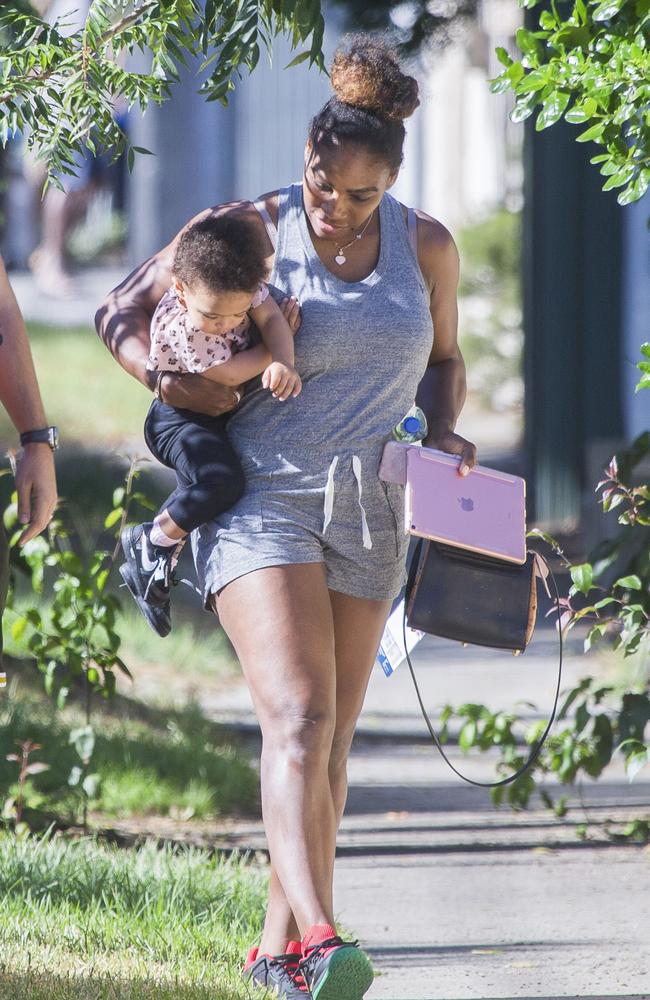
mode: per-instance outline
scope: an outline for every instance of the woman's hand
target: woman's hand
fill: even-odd
[[[458,471],[461,476],[466,476],[477,461],[477,451],[475,445],[454,432],[447,423],[438,425],[434,424],[429,429],[427,436],[423,442],[423,446],[433,448],[454,455],[459,455],[461,460]]]
[[[163,377],[160,386],[160,397],[163,402],[174,407],[191,410],[211,416],[218,416],[233,409],[241,399],[241,390],[235,387],[218,383],[200,374],[167,372]]]
[[[280,309],[290,328],[294,335],[301,325],[302,320],[300,306],[297,300],[293,297],[284,298],[280,304]]]

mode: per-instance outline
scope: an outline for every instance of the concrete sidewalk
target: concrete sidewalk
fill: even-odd
[[[650,854],[642,846],[611,846],[603,822],[649,813],[649,781],[628,783],[621,768],[573,793],[568,816],[559,821],[538,802],[527,812],[493,808],[487,790],[461,784],[428,744],[408,672],[402,667],[388,680],[375,668],[351,757],[349,800],[340,836],[336,875],[336,911],[343,927],[351,928],[371,954],[378,974],[367,1000],[489,1000],[522,998],[650,998]],[[434,710],[445,702],[481,701],[504,709],[522,698],[536,703],[542,714],[550,707],[555,681],[556,658],[553,632],[545,627],[524,657],[471,650],[441,640],[425,639],[414,658],[426,704]],[[239,683],[206,708],[211,715],[253,734],[255,725],[246,687]],[[453,762],[477,780],[493,781],[495,758],[488,755],[466,757],[450,744]],[[576,643],[567,658],[564,688],[583,674],[607,667],[582,656]],[[233,830],[229,841],[244,846],[264,846],[262,826],[249,824]],[[579,839],[575,828],[587,818],[591,824],[586,843]]]
[[[82,269],[74,274],[75,295],[66,299],[54,298],[41,292],[29,271],[11,271],[9,277],[24,318],[29,322],[33,321],[56,326],[66,327],[93,326],[95,313],[106,294],[126,277],[129,269],[126,263],[122,266],[113,266],[90,267]]]

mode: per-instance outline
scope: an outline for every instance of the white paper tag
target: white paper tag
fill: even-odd
[[[387,620],[378,651],[376,661],[388,678],[406,658],[403,634],[404,601],[402,597],[394,606]],[[407,625],[405,630],[407,650],[410,653],[424,636],[425,633],[411,628]]]

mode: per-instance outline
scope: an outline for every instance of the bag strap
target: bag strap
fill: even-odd
[[[548,736],[554,721],[557,709],[561,685],[563,658],[563,642],[561,620],[561,609],[559,592],[555,578],[547,562],[540,554],[536,553],[536,559],[541,560],[547,571],[553,585],[557,613],[559,648],[558,675],[554,701],[550,717],[542,735],[531,750],[526,761],[517,771],[505,778],[494,782],[481,782],[469,778],[459,771],[447,756],[432,725],[423,702],[406,642],[406,602],[403,620],[403,639],[407,662],[423,717],[435,746],[447,764],[455,774],[467,783],[475,786],[487,788],[494,788],[510,784],[519,778],[530,768],[537,758]],[[536,587],[537,575],[532,578]],[[414,562],[419,553],[419,548],[414,557]]]

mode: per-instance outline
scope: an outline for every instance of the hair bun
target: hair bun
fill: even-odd
[[[419,104],[418,85],[415,79],[402,73],[395,52],[384,43],[364,35],[353,35],[347,37],[335,53],[331,69],[331,81],[336,97],[342,102],[371,112],[384,118],[400,121],[410,116]]]

